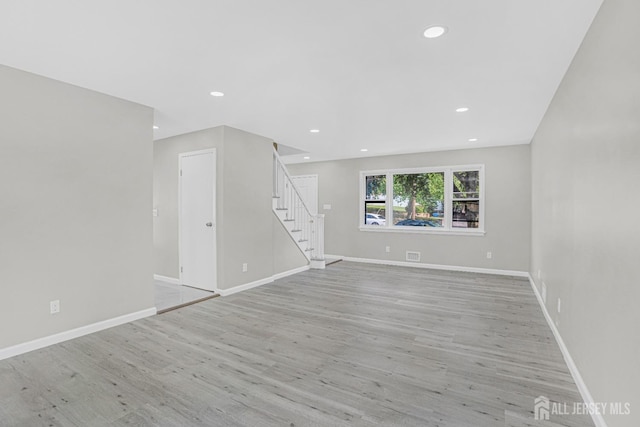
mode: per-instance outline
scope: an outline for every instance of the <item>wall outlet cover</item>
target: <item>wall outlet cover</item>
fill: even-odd
[[[55,314],[60,312],[60,302],[59,300],[55,300],[50,302],[50,314]]]

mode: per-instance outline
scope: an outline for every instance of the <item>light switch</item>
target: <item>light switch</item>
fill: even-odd
[[[158,210],[159,209],[155,208],[153,210],[153,216],[156,217],[158,216]]]

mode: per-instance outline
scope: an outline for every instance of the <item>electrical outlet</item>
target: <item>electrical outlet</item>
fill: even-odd
[[[59,300],[55,300],[50,302],[50,314],[55,314],[60,312],[60,302]]]
[[[557,300],[557,312],[560,313],[561,311],[561,300],[559,297]]]
[[[490,250],[486,255],[487,259],[492,259],[492,253]]]
[[[390,246],[386,246],[385,248],[385,252],[388,253],[390,253],[391,249]]]
[[[242,266],[242,272],[247,272],[248,270],[248,265],[247,263],[243,263]]]

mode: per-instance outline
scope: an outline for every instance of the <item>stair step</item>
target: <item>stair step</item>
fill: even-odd
[[[302,239],[298,240],[299,243],[306,242],[309,240],[307,239]]]
[[[286,211],[289,209],[287,208],[276,208],[276,211]]]
[[[272,196],[273,199],[280,199],[280,196]]]
[[[302,232],[302,230],[300,229],[293,229],[289,231],[293,232]]]
[[[294,219],[284,219],[283,221],[288,222],[292,222],[296,220]]]
[[[314,250],[314,248],[308,248],[304,250],[307,252],[309,252]]]

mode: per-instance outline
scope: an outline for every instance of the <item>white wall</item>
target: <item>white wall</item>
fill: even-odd
[[[525,272],[529,270],[530,244],[530,156],[528,144],[505,147],[435,152],[288,165],[292,175],[318,174],[320,212],[325,214],[326,241],[325,246],[327,254],[382,260],[405,261],[406,250],[421,251],[421,263],[443,265],[520,271]],[[431,166],[448,166],[466,164],[485,164],[486,196],[485,236],[388,233],[360,231],[359,171],[369,170]],[[323,204],[332,204],[332,210],[322,210]],[[487,259],[485,254],[492,251],[493,259]],[[391,246],[391,253],[385,253],[385,246]]]
[[[153,112],[150,108],[10,68],[0,66],[0,251],[0,277],[3,293],[0,299],[0,349],[50,335],[153,307],[151,194],[152,188],[152,134]],[[49,314],[49,302],[56,299],[61,301],[61,313],[54,315]]]
[[[595,401],[602,402],[632,402],[631,416],[604,416],[610,427],[640,426],[640,311],[637,306],[640,301],[640,233],[638,185],[640,181],[640,32],[640,3],[636,0],[605,0],[542,122],[532,143],[533,227],[531,273],[538,287],[544,282],[547,287],[547,307]],[[557,312],[557,298],[562,300],[561,313]]]

